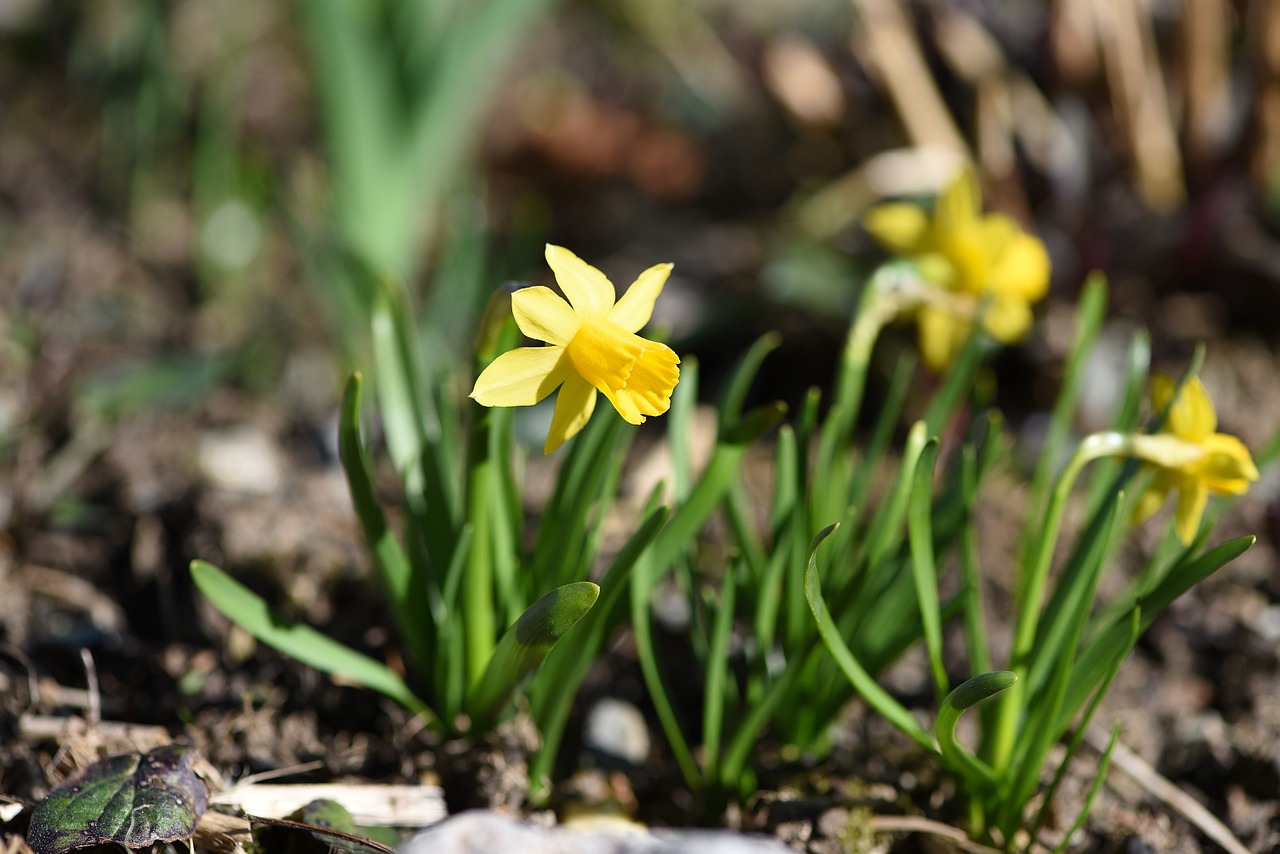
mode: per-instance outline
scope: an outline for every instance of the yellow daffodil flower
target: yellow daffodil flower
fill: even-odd
[[[1246,446],[1235,436],[1216,432],[1217,418],[1213,405],[1198,377],[1188,379],[1170,408],[1176,384],[1166,376],[1156,375],[1152,377],[1151,396],[1153,407],[1160,412],[1169,407],[1167,419],[1159,433],[1132,437],[1133,454],[1156,469],[1152,483],[1137,501],[1134,521],[1143,521],[1160,509],[1171,490],[1178,493],[1175,515],[1176,532],[1184,544],[1190,543],[1197,531],[1210,493],[1221,495],[1240,495],[1260,476]]]
[[[555,410],[543,453],[551,453],[585,426],[594,410],[597,391],[603,393],[627,422],[637,425],[668,410],[672,392],[679,379],[678,356],[668,347],[635,334],[649,321],[656,301],[672,269],[671,263],[655,265],[642,273],[619,300],[609,279],[567,249],[547,244],[545,256],[567,301],[545,286],[524,288],[513,293],[511,307],[518,327],[527,337],[546,342],[546,346],[519,348],[500,355],[479,376],[470,396],[483,406],[522,406],[536,404],[559,387]]]
[[[982,323],[986,332],[1001,343],[1013,343],[1025,336],[1032,323],[1031,305],[1046,295],[1050,274],[1050,260],[1041,239],[1023,231],[1013,219],[1000,213],[982,214],[980,195],[975,174],[966,168],[947,186],[937,200],[931,217],[921,206],[903,202],[884,203],[869,210],[862,221],[865,228],[885,249],[916,262],[921,275],[948,293],[967,297],[973,309],[958,313],[955,301],[922,299],[917,314],[921,352],[930,368],[938,372],[955,358],[969,334],[971,318],[980,298],[989,299]]]

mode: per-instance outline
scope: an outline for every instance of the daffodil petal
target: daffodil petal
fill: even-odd
[[[862,227],[880,244],[889,251],[901,254],[917,254],[924,251],[929,224],[925,211],[917,205],[901,202],[891,202],[874,206],[862,216]]]
[[[1030,328],[1032,323],[1032,313],[1027,302],[1016,297],[1010,298],[996,296],[988,305],[982,319],[984,328],[992,338],[1003,343],[1014,343],[1021,340]]]
[[[554,413],[544,448],[544,454],[549,454],[559,448],[563,443],[583,429],[591,417],[596,401],[596,389],[583,379],[575,375],[570,375],[561,387],[557,397]]]
[[[522,406],[535,404],[551,393],[555,388],[573,375],[563,346],[517,348],[497,357],[478,377],[470,397],[485,406]]]
[[[556,345],[567,345],[579,327],[580,322],[571,306],[551,289],[543,286],[521,288],[513,294],[511,308],[518,327],[527,337]]]
[[[1139,524],[1154,515],[1163,505],[1173,484],[1172,479],[1166,472],[1158,471],[1155,475],[1151,483],[1138,498],[1134,506],[1132,519],[1134,524]]]
[[[1039,301],[1047,292],[1050,279],[1051,263],[1043,242],[1037,237],[1019,231],[1010,237],[998,254],[993,256],[987,275],[987,289],[1005,296],[1017,297],[1028,303]]]
[[[1175,383],[1172,378],[1162,372],[1156,372],[1151,375],[1149,393],[1153,409],[1158,413],[1163,412],[1169,405],[1172,399],[1175,388]]]
[[[981,196],[976,175],[970,166],[960,169],[937,199],[933,222],[935,231],[939,236],[972,226],[979,218],[981,207]]]
[[[1192,478],[1186,478],[1180,486],[1175,517],[1175,526],[1180,541],[1185,545],[1190,543],[1197,533],[1208,498],[1208,489],[1203,483]]]
[[[655,303],[663,288],[673,268],[673,264],[665,263],[652,266],[643,272],[630,286],[609,312],[607,316],[609,320],[629,332],[636,333],[649,322]]]
[[[1191,441],[1201,442],[1216,432],[1217,419],[1214,407],[1200,378],[1193,375],[1184,383],[1178,397],[1174,402],[1165,425],[1166,430]]]
[[[585,262],[572,252],[562,247],[547,244],[545,252],[546,260],[554,273],[558,283],[575,310],[584,320],[605,316],[614,305],[616,297],[613,285],[602,272]]]
[[[1247,448],[1239,438],[1230,434],[1215,433],[1205,439],[1202,445],[1206,455],[1196,468],[1196,475],[1203,480],[1210,490],[1220,494],[1240,495],[1246,492],[1250,483],[1260,476]]]
[[[958,318],[944,309],[926,305],[920,309],[917,320],[920,350],[927,366],[936,373],[940,372],[951,362],[962,347],[969,331],[968,322]]]
[[[987,251],[982,231],[975,222],[940,233],[937,240],[938,248],[947,258],[955,270],[955,275],[950,285],[952,289],[975,295],[991,290],[989,283],[991,267],[991,257]]]

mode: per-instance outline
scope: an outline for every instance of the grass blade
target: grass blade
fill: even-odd
[[[718,769],[721,733],[723,723],[730,634],[733,628],[736,593],[736,576],[740,569],[741,563],[729,565],[722,580],[721,595],[713,625],[709,651],[704,698],[702,743],[705,754],[704,766],[709,779],[718,779]]]
[[[404,681],[384,664],[352,649],[308,626],[285,619],[269,606],[266,601],[216,566],[196,559],[189,565],[193,581],[210,602],[229,619],[259,640],[313,668],[351,681],[384,694],[417,714],[426,714],[434,721],[436,716],[409,688]]]
[[[938,439],[928,440],[921,453],[914,473],[908,513],[908,529],[911,563],[926,646],[938,697],[947,696],[950,690],[942,655],[942,642],[937,573],[932,528],[934,467],[938,451]]]
[[[996,784],[996,778],[991,768],[959,744],[955,737],[955,728],[963,712],[974,705],[1004,690],[1017,681],[1016,675],[1009,671],[994,671],[971,678],[949,693],[942,702],[935,723],[935,733],[942,758],[972,784],[982,788],[993,788]]]
[[[343,395],[339,433],[339,453],[354,506],[383,588],[387,593],[399,632],[415,662],[422,667],[432,660],[430,612],[425,591],[426,578],[418,583],[412,566],[388,524],[374,493],[370,464],[365,453],[359,426],[361,375],[357,372],[351,375]]]
[[[1107,671],[1131,649],[1130,613],[1126,612],[1115,617],[1105,629],[1098,634],[1081,655],[1074,669],[1067,694],[1068,700],[1059,717],[1059,727],[1064,730],[1079,707],[1079,698],[1088,696],[1090,687],[1097,684]],[[1145,632],[1157,615],[1181,594],[1248,549],[1257,539],[1251,535],[1228,541],[1191,560],[1187,560],[1174,567],[1167,577],[1148,594],[1139,598],[1135,604],[1142,612],[1141,632]]]
[[[542,733],[543,745],[530,763],[530,778],[535,800],[547,793],[543,782],[549,777],[568,719],[573,697],[608,636],[625,593],[629,588],[629,577],[640,557],[650,545],[668,518],[669,509],[657,506],[656,490],[646,506],[645,521],[617,554],[600,581],[603,600],[584,617],[573,644],[552,650],[543,666],[535,675],[529,690],[531,712]]]
[[[819,629],[823,642],[855,689],[871,707],[931,753],[936,752],[932,738],[915,720],[907,709],[880,686],[857,660],[846,644],[826,607],[816,569],[817,547],[836,529],[834,525],[821,530],[811,544],[809,558],[805,574],[806,597]]]
[[[702,788],[704,780],[677,719],[658,666],[653,644],[649,610],[651,593],[656,585],[658,569],[649,554],[638,560],[638,566],[631,576],[631,607],[632,629],[637,656],[648,692],[675,760],[687,784],[696,791]]]
[[[582,581],[558,587],[537,600],[502,636],[474,692],[468,700],[467,709],[475,729],[482,732],[490,727],[505,708],[522,683],[560,641],[594,606],[599,596],[600,588],[593,583]]]

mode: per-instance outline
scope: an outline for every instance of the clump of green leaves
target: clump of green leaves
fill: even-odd
[[[1070,434],[1085,363],[1105,313],[1105,281],[1095,276],[1082,296],[1076,342],[1033,480],[1032,498],[1022,540],[1012,657],[1007,670],[994,670],[982,605],[971,509],[978,503],[984,451],[965,446],[949,472],[937,470],[939,442],[913,430],[898,485],[905,493],[910,572],[915,588],[915,605],[895,612],[899,618],[919,620],[938,704],[933,732],[921,727],[912,714],[873,680],[877,662],[857,647],[858,626],[840,622],[847,608],[822,588],[839,591],[844,581],[821,565],[820,555],[840,534],[835,525],[818,533],[811,546],[805,576],[805,594],[824,643],[850,683],[865,700],[956,775],[968,800],[973,831],[1008,848],[1029,846],[1048,813],[1048,806],[1105,692],[1140,635],[1171,601],[1249,547],[1254,537],[1244,537],[1205,549],[1209,525],[1185,546],[1171,529],[1160,548],[1123,594],[1104,602],[1097,595],[1099,579],[1115,556],[1132,513],[1129,488],[1140,474],[1136,462],[1108,458],[1128,454],[1139,420],[1139,401],[1147,383],[1148,344],[1139,334],[1131,345],[1125,397],[1111,431],[1084,439],[1065,466],[1059,467]],[[971,678],[953,687],[941,647],[942,621],[951,613],[963,621]],[[1059,542],[1063,515],[1077,478],[1087,462],[1096,466],[1087,487],[1085,521],[1073,544]],[[979,745],[973,753],[958,742],[953,732],[962,712],[998,695],[994,708],[982,708]],[[961,591],[948,603],[938,603],[939,568],[954,553],[961,573]],[[1035,814],[1026,812],[1040,788],[1051,747],[1074,731]],[[947,495],[959,491],[962,516],[959,537],[947,537]],[[1050,563],[1055,552],[1067,555],[1053,578]],[[1098,779],[1105,775],[1110,751],[1099,765]]]

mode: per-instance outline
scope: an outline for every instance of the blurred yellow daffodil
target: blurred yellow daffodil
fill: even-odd
[[[969,168],[961,170],[938,198],[931,216],[920,206],[904,202],[883,203],[869,210],[863,218],[864,228],[886,249],[915,262],[920,274],[953,297],[961,294],[972,308],[958,312],[956,299],[921,299],[917,313],[920,348],[927,364],[936,372],[954,360],[969,334],[972,314],[981,298],[989,299],[982,321],[986,332],[1001,343],[1013,343],[1025,336],[1032,323],[1031,305],[1046,295],[1050,274],[1050,260],[1041,239],[1023,231],[1011,217],[997,213],[983,214],[976,176]]]
[[[1197,531],[1210,493],[1221,495],[1241,495],[1259,474],[1247,448],[1238,437],[1216,432],[1217,418],[1213,405],[1198,377],[1189,378],[1174,401],[1175,382],[1162,374],[1152,377],[1151,398],[1157,412],[1169,407],[1166,421],[1159,433],[1132,437],[1133,454],[1156,469],[1152,483],[1140,497],[1135,508],[1135,522],[1145,520],[1160,508],[1171,490],[1178,493],[1175,515],[1176,532],[1184,544],[1190,543]]]
[[[562,247],[547,245],[545,256],[567,301],[543,285],[521,289],[512,294],[511,308],[519,329],[528,337],[546,342],[547,346],[519,348],[500,355],[479,376],[470,396],[483,406],[522,406],[535,404],[559,387],[556,405],[543,452],[551,453],[585,426],[594,410],[597,390],[605,395],[627,423],[640,424],[649,416],[665,414],[679,377],[678,356],[668,347],[635,334],[649,321],[656,301],[673,267],[668,263],[649,267],[618,300],[612,283],[600,271]]]

